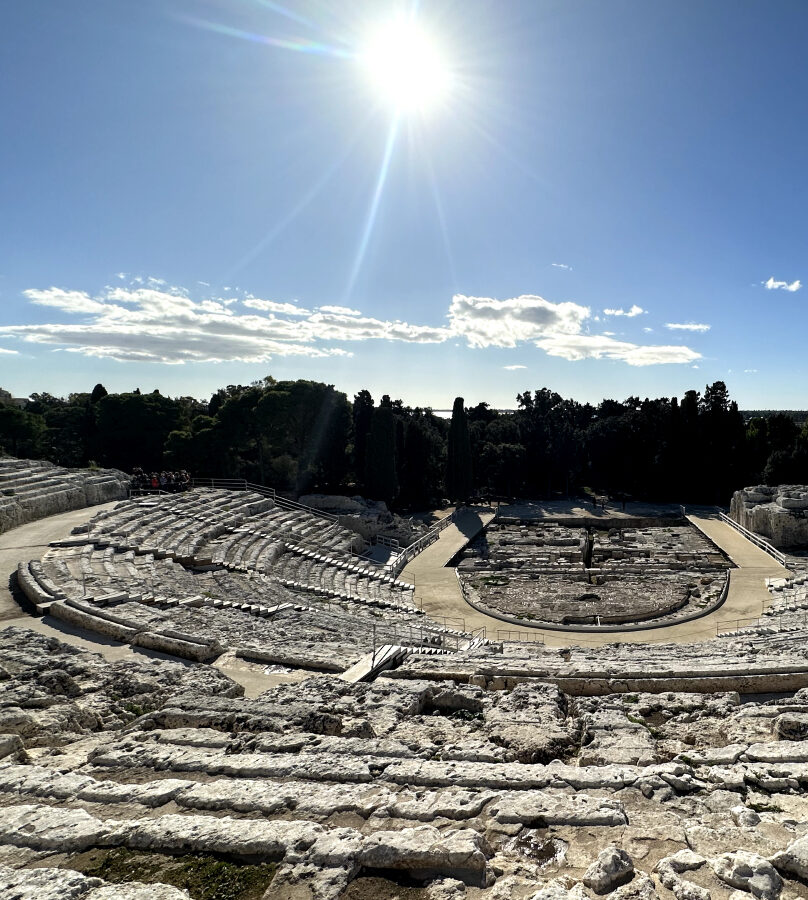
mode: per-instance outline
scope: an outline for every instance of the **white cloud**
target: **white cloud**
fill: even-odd
[[[612,333],[597,335],[582,333],[591,315],[588,307],[572,302],[553,303],[533,294],[503,300],[459,295],[452,297],[445,327],[379,319],[340,305],[327,305],[313,311],[288,303],[247,296],[239,302],[230,297],[192,300],[182,288],[157,289],[142,277],[139,282],[105,288],[96,295],[54,288],[24,292],[30,303],[60,311],[62,321],[0,326],[0,336],[95,358],[172,364],[227,361],[260,362],[280,356],[351,356],[345,345],[371,340],[427,344],[464,341],[468,346],[512,348],[529,342],[551,354],[571,360],[588,358],[621,360],[635,367],[668,362],[690,362],[701,355],[686,347],[657,346],[647,347],[615,339]],[[527,367],[515,364],[504,368],[513,372]],[[69,322],[64,315],[79,317]]]
[[[572,271],[572,266],[565,264],[552,262],[550,266],[570,271]]]
[[[694,332],[706,332],[711,329],[711,325],[703,323],[694,323],[666,323],[665,327],[670,330],[676,330]]]
[[[755,368],[751,368],[749,369],[745,369],[743,370],[745,374],[755,374],[759,371]]]
[[[653,328],[647,326],[642,329],[644,333],[651,333],[653,332]]]
[[[611,316],[635,317],[646,313],[646,310],[635,304],[629,310],[625,310],[621,308],[613,309],[604,309],[603,311],[604,315]]]
[[[2,348],[0,348],[0,354],[15,355],[19,355],[19,351],[10,349]]]
[[[249,297],[243,301],[243,305],[249,308],[263,311],[288,315],[298,315],[305,316],[310,315],[310,311],[287,302],[280,302],[265,300]]]
[[[527,366],[521,365],[515,364],[517,365],[507,365],[502,368],[509,371],[522,370],[527,369]]]
[[[324,313],[330,313],[339,315],[356,316],[361,316],[361,311],[342,306],[334,305],[325,305],[317,308],[318,310]]]
[[[549,355],[563,358],[570,361],[578,361],[586,358],[619,360],[633,366],[644,366],[671,363],[682,364],[701,358],[701,354],[684,346],[643,346],[616,340],[607,336],[578,334],[576,335],[553,335],[536,342],[537,346],[546,351]]]
[[[44,290],[27,290],[22,293],[34,304],[58,308],[70,313],[98,313],[104,311],[104,304],[92,298],[84,292],[76,291],[65,291],[55,288]]]
[[[533,341],[547,334],[558,333],[576,334],[580,331],[583,323],[590,315],[590,308],[571,302],[553,303],[535,295],[525,295],[515,298],[503,300],[481,297],[468,297],[460,294],[453,296],[449,311],[450,326],[453,332],[466,338],[467,342],[474,347],[513,347],[523,341]]]
[[[801,288],[801,281],[798,279],[790,283],[786,281],[777,281],[771,276],[767,281],[761,282],[767,290],[781,289],[790,292],[795,292]]]

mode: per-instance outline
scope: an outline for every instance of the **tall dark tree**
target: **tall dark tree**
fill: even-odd
[[[449,499],[453,501],[465,501],[470,497],[472,490],[472,471],[471,450],[468,423],[462,397],[457,397],[454,402],[448,438],[446,486]]]
[[[371,498],[385,501],[388,505],[395,500],[399,491],[395,453],[396,441],[396,423],[390,406],[381,406],[373,412],[370,432],[368,438],[366,456],[367,480],[367,491]]]
[[[360,490],[365,490],[367,481],[366,460],[367,445],[373,416],[374,401],[369,391],[362,389],[354,396],[353,409],[353,440],[354,474]]]

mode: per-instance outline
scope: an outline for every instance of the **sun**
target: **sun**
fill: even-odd
[[[392,106],[399,112],[425,111],[435,106],[445,99],[451,87],[451,75],[447,61],[436,41],[412,19],[400,18],[387,23],[371,33],[361,60],[374,90],[382,102]]]

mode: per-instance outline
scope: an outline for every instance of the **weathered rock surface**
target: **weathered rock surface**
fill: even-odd
[[[800,897],[808,868],[804,834],[808,815],[808,635],[801,625],[808,584],[796,580],[771,586],[779,608],[792,610],[794,619],[702,643],[557,647],[504,642],[448,655],[422,655],[369,683],[351,684],[326,673],[279,685],[251,700],[214,668],[150,661],[114,664],[21,629],[0,632],[0,773],[0,863],[17,879],[40,879],[19,896],[124,896],[162,896],[159,887],[101,885],[68,872],[78,854],[215,854],[242,864],[260,858],[279,866],[264,900],[336,900],[372,896],[389,900],[405,889],[427,900],[586,900],[607,895],[618,900],[744,900]],[[397,585],[365,574],[362,564],[335,566],[309,547],[323,520],[277,507],[265,496],[213,491],[172,501],[170,517],[158,500],[126,502],[95,517],[92,542],[81,544],[86,532],[27,569],[41,589],[76,586],[88,574],[120,590],[92,599],[70,593],[55,602],[124,627],[181,640],[216,639],[256,661],[339,671],[373,631],[413,622],[415,612],[387,603]],[[640,565],[673,570],[685,538],[624,533],[597,540],[598,561],[612,574]],[[270,613],[256,601],[277,588],[261,569],[283,564],[292,583],[287,608]],[[458,636],[434,624],[418,634],[424,649],[448,649],[443,636]],[[367,590],[361,615],[348,612],[344,595],[363,580]],[[155,583],[185,586],[165,602],[152,602]],[[333,577],[336,566],[341,576],[313,600],[301,588]],[[519,535],[509,559],[530,555],[530,535]],[[336,523],[328,533],[336,555],[346,536]],[[558,543],[558,556],[589,550]]]
[[[787,549],[808,546],[808,517],[804,514],[808,508],[808,485],[782,485],[774,487],[759,485],[734,492],[731,503],[730,515],[736,522],[768,539],[776,548]]]
[[[623,850],[611,845],[600,852],[596,861],[586,870],[583,880],[584,884],[596,893],[601,894],[609,893],[615,888],[626,883],[634,876],[634,865],[628,854]]]
[[[26,460],[3,457],[0,462],[0,533],[38,519],[56,514],[125,498],[128,494],[129,476],[119,470],[105,469],[66,469],[41,460]]]
[[[0,895],[8,900],[188,900],[188,892],[163,884],[146,884],[134,882],[126,884],[105,884],[101,878],[87,877],[75,871],[48,867],[29,869],[13,869],[0,864]]]
[[[761,900],[775,900],[780,894],[782,887],[782,880],[771,863],[766,859],[756,854],[743,851],[735,851],[710,860],[710,864],[717,877],[734,888],[750,893]]]

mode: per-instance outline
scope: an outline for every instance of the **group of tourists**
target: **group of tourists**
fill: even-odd
[[[166,471],[147,473],[137,466],[133,471],[130,483],[131,493],[135,495],[157,491],[178,492],[191,488],[191,479],[189,474],[185,469],[178,471]]]

